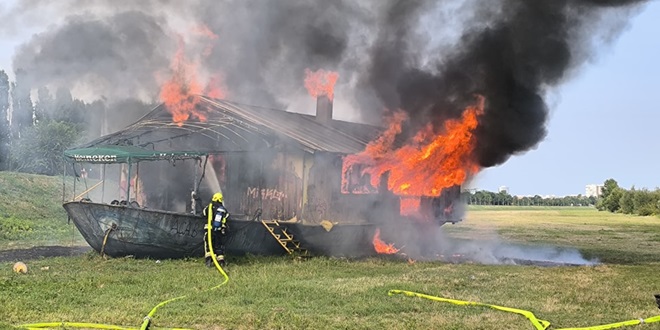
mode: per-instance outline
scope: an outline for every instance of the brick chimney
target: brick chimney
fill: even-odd
[[[316,120],[323,122],[329,122],[332,120],[333,106],[333,101],[326,95],[320,95],[317,97],[316,116]]]

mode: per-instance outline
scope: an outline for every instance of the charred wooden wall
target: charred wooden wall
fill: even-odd
[[[222,187],[227,206],[231,208],[230,212],[252,218],[261,210],[261,218],[287,220],[295,218],[301,214],[303,193],[303,151],[295,151],[270,152],[257,154],[251,153],[234,153],[225,155],[226,177],[225,187]]]
[[[315,223],[325,220],[333,222],[353,223],[376,222],[380,216],[393,212],[393,206],[390,195],[380,193],[372,194],[350,194],[342,193],[342,155],[326,153],[316,153],[309,165],[309,173],[305,180],[306,188],[303,210],[303,217],[306,222]]]
[[[261,210],[261,219],[297,220],[312,224],[327,220],[332,222],[353,223],[379,223],[400,217],[400,198],[390,193],[386,188],[387,177],[383,175],[381,187],[359,193],[348,193],[342,190],[342,155],[327,153],[310,154],[296,149],[256,154],[252,153],[230,153],[223,156],[223,174],[219,175],[227,206],[234,215],[252,219]],[[440,222],[455,221],[455,210],[453,205],[460,197],[460,185],[444,190],[440,197],[423,199],[422,203],[429,207],[433,217]]]

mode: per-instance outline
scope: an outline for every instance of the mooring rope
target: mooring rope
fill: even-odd
[[[549,321],[538,319],[532,312],[520,309],[513,308],[489,304],[477,302],[459,300],[433,296],[415,292],[402,290],[389,290],[387,295],[391,296],[397,294],[401,294],[410,297],[417,297],[435,301],[451,303],[453,304],[467,306],[480,306],[517,314],[525,316],[537,330],[545,330],[549,328],[551,323]],[[643,319],[637,319],[602,325],[576,328],[562,328],[556,330],[601,330],[612,329],[627,326],[651,323],[660,322],[660,315]]]
[[[113,231],[116,227],[116,226],[113,222],[113,225],[107,229],[103,239],[102,246],[100,252],[101,257],[104,257],[104,249],[106,245],[108,237],[111,231]]]

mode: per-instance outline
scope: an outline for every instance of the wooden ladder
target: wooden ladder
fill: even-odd
[[[308,252],[306,249],[302,248],[300,242],[294,239],[292,233],[287,232],[287,228],[285,226],[281,226],[277,220],[262,220],[261,222],[268,231],[273,236],[289,255],[303,256],[304,257],[308,256]]]

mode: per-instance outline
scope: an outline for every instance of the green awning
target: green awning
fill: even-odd
[[[100,163],[104,164],[117,163],[127,163],[143,161],[170,160],[175,160],[195,158],[202,156],[208,155],[208,153],[181,151],[160,151],[150,150],[134,146],[104,145],[86,148],[72,149],[64,151],[64,155],[74,162]]]

